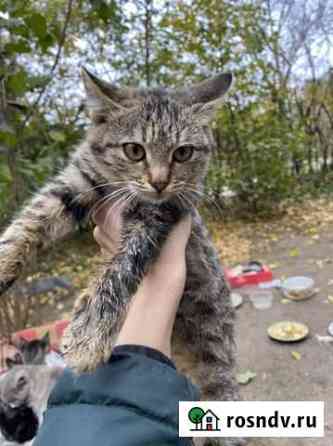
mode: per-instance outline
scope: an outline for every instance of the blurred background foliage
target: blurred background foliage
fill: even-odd
[[[84,97],[80,80],[80,66],[84,65],[100,76],[115,82],[147,86],[176,84],[198,80],[222,71],[231,71],[235,77],[234,85],[214,124],[218,147],[207,181],[207,193],[218,208],[232,198],[234,209],[249,212],[270,212],[286,199],[295,199],[310,194],[330,191],[333,168],[333,2],[319,0],[77,0],[0,0],[0,225],[4,224],[25,199],[42,184],[48,176],[61,169],[69,152],[82,138],[87,122],[84,109]]]

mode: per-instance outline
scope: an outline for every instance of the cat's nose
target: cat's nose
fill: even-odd
[[[150,182],[151,186],[159,193],[160,193],[167,187],[168,183],[168,181],[153,181],[155,182]]]
[[[168,166],[159,165],[151,166],[148,172],[148,181],[152,187],[153,188],[154,188],[157,193],[160,193],[168,186],[169,182],[169,176],[170,172]]]

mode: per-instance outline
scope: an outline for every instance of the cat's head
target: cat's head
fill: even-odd
[[[39,415],[45,408],[48,396],[54,385],[63,373],[63,368],[43,366],[24,366],[15,366],[10,370],[0,377],[0,430],[2,435],[9,441],[14,441],[18,443],[23,443],[30,440],[36,435],[39,424]]]
[[[30,403],[31,397],[31,375],[26,367],[22,366],[13,367],[13,368],[2,377],[0,383],[0,432],[7,441],[22,443],[29,441],[36,435],[39,424],[38,418]]]
[[[49,333],[46,333],[41,339],[37,339],[30,341],[23,338],[19,338],[13,341],[13,345],[17,348],[19,352],[15,356],[14,358],[7,358],[6,361],[7,367],[10,368],[17,365],[24,364],[29,364],[40,365],[45,363],[45,357],[49,350],[50,346],[50,340]]]
[[[31,379],[28,368],[24,366],[15,366],[1,378],[0,387],[0,400],[10,407],[15,408],[29,402],[30,398],[31,386]]]
[[[111,182],[117,190],[113,193],[115,198],[134,198],[156,202],[175,199],[183,203],[186,207],[200,197],[209,159],[215,144],[210,125],[217,110],[222,104],[223,96],[231,85],[232,78],[231,74],[222,74],[192,86],[173,90],[120,88],[97,78],[83,69],[83,77],[87,98],[87,107],[94,126],[88,131],[87,143],[88,156],[99,178],[99,182]]]

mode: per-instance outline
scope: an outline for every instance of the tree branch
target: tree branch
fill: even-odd
[[[64,45],[65,43],[67,30],[69,25],[74,4],[75,0],[68,0],[65,17],[64,25],[59,39],[57,52],[55,58],[48,75],[49,79],[45,84],[39,93],[36,99],[33,103],[30,108],[30,113],[26,116],[22,126],[23,129],[27,123],[34,114],[36,108],[40,102],[49,85],[51,81],[51,77],[59,63]]]

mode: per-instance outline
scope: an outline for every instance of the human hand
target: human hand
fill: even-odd
[[[186,216],[172,230],[162,249],[159,257],[155,264],[149,270],[143,281],[144,291],[150,295],[155,295],[161,292],[161,284],[163,284],[163,294],[168,293],[173,296],[181,297],[184,289],[186,274],[185,249],[190,234],[191,226],[191,216]],[[100,246],[103,252],[113,255],[119,250],[121,231],[123,206],[114,207],[111,211],[109,207],[104,206],[94,215],[94,220],[97,225],[94,230],[94,238]]]
[[[132,301],[125,321],[117,339],[116,345],[127,344],[136,344],[149,346],[157,349],[171,357],[171,338],[174,321],[180,300],[183,294],[186,277],[186,265],[185,252],[191,229],[191,217],[188,215],[175,225],[163,246],[159,257],[144,277]],[[115,254],[119,246],[122,220],[121,215],[122,208],[112,209],[112,214],[108,215],[108,209],[102,209],[95,217],[96,227],[94,231],[94,237],[104,251]]]
[[[120,241],[122,221],[122,213],[124,206],[119,205],[111,207],[107,206],[103,206],[94,214],[93,218],[96,225],[93,232],[94,237],[96,241],[99,245],[103,253],[108,253],[114,255],[118,250],[120,245]]]

